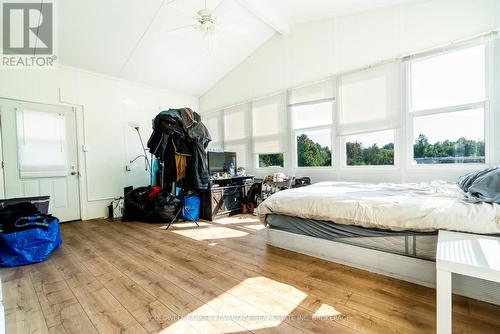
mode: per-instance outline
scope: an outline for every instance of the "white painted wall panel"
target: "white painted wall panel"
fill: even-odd
[[[350,70],[373,64],[380,61],[429,48],[462,38],[466,38],[482,32],[500,28],[499,0],[436,0],[379,9],[354,15],[292,26],[291,33],[285,36],[275,35],[200,98],[200,107],[205,112],[253,98]]]
[[[102,217],[106,215],[105,208],[112,198],[122,195],[124,185],[140,186],[149,184],[149,177],[144,168],[144,164],[140,159],[133,164],[131,172],[125,172],[125,165],[133,158],[142,152],[136,132],[128,126],[128,121],[138,121],[142,124],[141,129],[143,138],[146,142],[151,132],[151,121],[161,108],[188,106],[198,111],[198,97],[167,91],[138,83],[66,67],[51,70],[0,70],[0,98],[16,99],[40,103],[56,104],[68,104],[79,106],[83,111],[83,117],[79,116],[79,122],[84,125],[84,132],[77,135],[89,146],[89,152],[81,154],[85,168],[81,170],[84,187],[84,218]]]

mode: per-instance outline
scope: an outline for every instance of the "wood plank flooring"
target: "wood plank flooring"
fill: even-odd
[[[189,223],[178,223],[166,232],[157,225],[98,220],[62,224],[63,246],[45,262],[22,267],[1,269],[6,333],[259,333],[435,333],[435,290],[303,255],[266,245],[264,228],[253,216],[237,216],[212,223],[203,222],[199,228]],[[454,295],[453,327],[454,333],[500,333],[500,307]]]

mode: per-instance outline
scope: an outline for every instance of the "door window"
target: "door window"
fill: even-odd
[[[18,109],[16,113],[18,156],[20,178],[47,177],[66,176],[68,169],[66,141],[66,124],[64,115],[59,113]]]

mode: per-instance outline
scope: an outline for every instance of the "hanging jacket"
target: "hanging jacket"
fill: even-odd
[[[207,157],[206,149],[211,139],[210,135],[207,129],[201,121],[201,117],[195,112],[188,108],[170,109],[160,112],[155,118],[153,122],[153,132],[148,141],[147,145],[151,153],[164,163],[163,176],[164,181],[163,188],[168,189],[171,183],[179,181],[179,175],[184,179],[183,186],[186,189],[207,189],[209,181]]]
[[[195,121],[194,125],[188,129],[188,138],[193,141],[192,152],[192,157],[191,161],[193,165],[192,168],[195,172],[190,181],[195,189],[207,189],[209,184],[209,178],[208,165],[207,152],[206,150],[208,145],[211,140],[211,137],[208,130],[202,122],[200,115],[194,112],[193,117]]]
[[[181,122],[183,126],[185,131],[186,131],[198,122],[199,121],[195,120],[195,116],[193,115],[196,113],[189,108],[181,108],[180,110]]]

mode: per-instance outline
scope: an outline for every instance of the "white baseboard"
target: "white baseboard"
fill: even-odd
[[[267,243],[270,245],[338,263],[376,273],[425,286],[435,288],[435,262],[366,248],[328,240],[276,230],[267,228]],[[454,274],[453,279],[453,293],[495,304],[500,305],[500,284],[497,283]]]

